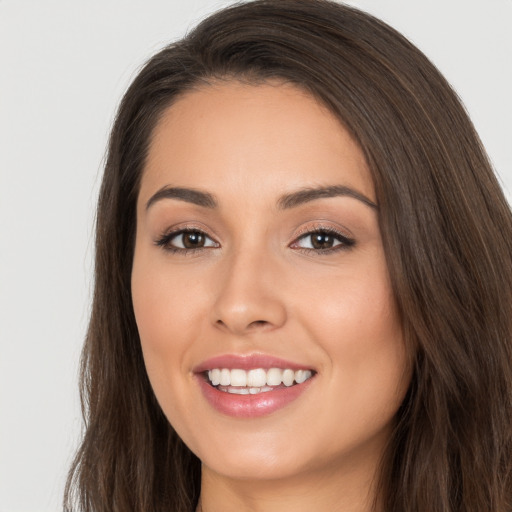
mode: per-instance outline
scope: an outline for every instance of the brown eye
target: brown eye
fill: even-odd
[[[339,233],[328,230],[316,230],[305,234],[298,238],[292,245],[292,247],[304,249],[310,251],[315,251],[320,252],[324,251],[327,253],[332,250],[345,249],[355,245],[355,240],[347,237]]]
[[[185,232],[175,238],[181,238],[183,248],[190,249],[204,247],[206,238],[203,233],[196,231],[191,231],[189,232]]]
[[[311,245],[314,249],[329,249],[333,247],[335,243],[335,237],[328,233],[324,233],[320,232],[316,233],[310,235]]]
[[[219,244],[213,240],[203,232],[198,230],[182,230],[174,232],[165,235],[160,239],[156,241],[156,245],[160,246],[169,251],[183,252],[196,250],[219,247]]]

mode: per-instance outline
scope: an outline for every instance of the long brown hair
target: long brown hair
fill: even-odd
[[[462,105],[444,78],[420,51],[389,26],[361,11],[327,0],[260,0],[232,6],[209,17],[183,39],[163,49],[146,64],[123,97],[112,132],[97,212],[95,284],[92,313],[82,358],[81,387],[85,434],[68,477],[64,509],[87,511],[188,512],[194,509],[200,492],[200,463],[179,438],[159,408],[146,375],[131,300],[130,280],[136,220],[135,207],[149,140],[161,113],[182,93],[215,80],[239,80],[255,83],[276,79],[299,86],[323,102],[360,143],[373,177],[387,262],[413,368],[412,384],[397,415],[396,428],[381,468],[379,488],[386,512],[510,512],[512,508],[511,466],[512,462],[512,216],[478,137]]]

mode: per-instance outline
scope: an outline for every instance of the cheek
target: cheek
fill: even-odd
[[[401,338],[401,327],[383,257],[379,258],[363,258],[360,265],[347,265],[347,270],[343,268],[324,277],[316,275],[301,281],[300,290],[296,289],[293,295],[297,298],[296,304],[305,312],[301,315],[310,326],[319,332],[319,338],[331,344],[331,348],[340,348],[353,349],[355,354],[372,346],[377,346],[389,344],[398,345]]]
[[[174,345],[174,339],[188,338],[196,326],[193,317],[199,309],[204,309],[204,295],[201,291],[201,278],[186,269],[182,271],[171,271],[165,257],[155,257],[142,249],[136,252],[132,272],[132,297],[135,315],[142,343],[154,345],[156,349]]]
[[[400,320],[396,308],[383,258],[374,265],[366,264],[359,272],[355,266],[350,274],[340,274],[334,279],[322,281],[324,286],[311,287],[311,283],[304,283],[305,288],[316,291],[307,304],[301,304],[303,322],[310,334],[327,354],[329,362],[327,370],[334,385],[333,392],[354,410],[374,410],[377,415],[393,413],[400,404],[408,385],[408,367]]]
[[[191,421],[187,408],[183,406],[183,398],[188,396],[190,382],[190,355],[191,340],[198,338],[198,323],[190,316],[202,306],[194,301],[202,294],[188,294],[187,290],[193,288],[198,283],[191,283],[188,275],[188,287],[186,277],[169,271],[168,266],[157,261],[154,257],[149,260],[142,250],[135,257],[132,272],[132,297],[135,316],[139,333],[146,371],[157,400],[168,419],[177,429],[184,430],[184,425]]]
[[[189,317],[194,308],[192,303],[194,295],[187,296],[186,289],[180,283],[180,275],[171,275],[168,269],[154,257],[150,258],[144,249],[136,250],[132,272],[132,300],[143,353],[147,371],[155,391],[162,385],[160,381],[167,381],[175,374],[177,369],[183,366],[183,354],[186,349],[188,340],[193,337],[194,323]]]
[[[334,297],[328,308],[324,308],[322,325],[329,333],[325,341],[330,344],[331,350],[336,353],[339,351],[351,356],[355,362],[368,364],[368,358],[373,361],[382,352],[394,351],[402,348],[401,326],[396,313],[392,296],[388,288],[381,283],[368,283],[366,287],[359,281],[351,292],[348,285],[341,296]]]

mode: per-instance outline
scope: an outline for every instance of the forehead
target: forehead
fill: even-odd
[[[374,200],[373,184],[362,151],[337,118],[320,102],[295,86],[279,83],[252,85],[232,81],[217,83],[190,91],[180,98],[164,112],[154,130],[141,183],[140,200],[143,201],[162,186],[179,186],[205,189],[220,197],[231,194],[237,196],[268,197],[296,188],[336,185],[350,186]]]

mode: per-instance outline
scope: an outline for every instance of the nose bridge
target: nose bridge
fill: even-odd
[[[282,295],[278,285],[278,279],[279,271],[277,263],[268,250],[262,250],[261,246],[257,247],[253,244],[247,243],[235,248],[224,260],[222,271],[219,276],[213,312],[213,320],[215,324],[229,330],[234,333],[241,334],[252,332],[256,329],[266,329],[280,327],[286,320],[286,310]]]

